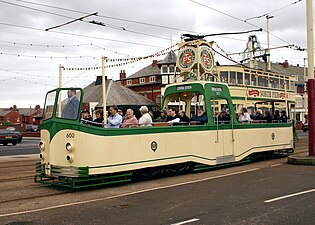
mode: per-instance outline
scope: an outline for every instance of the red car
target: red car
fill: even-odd
[[[0,131],[0,144],[7,145],[9,144],[7,143],[13,143],[11,144],[16,145],[18,142],[18,138],[19,140],[18,134],[13,131],[9,130],[3,130],[5,129],[1,130]]]

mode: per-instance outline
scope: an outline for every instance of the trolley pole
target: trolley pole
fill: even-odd
[[[309,137],[309,156],[315,156],[315,142],[314,138],[315,132],[315,106],[314,102],[315,100],[314,69],[314,48],[313,40],[314,42],[313,35],[313,7],[312,0],[307,0],[306,2],[307,28],[307,38],[308,60],[308,81],[307,85],[308,93],[308,115]]]
[[[62,73],[63,67],[60,63],[59,68],[59,86],[57,87],[62,88]],[[61,117],[61,96],[59,92],[58,105],[58,116]]]
[[[269,19],[274,18],[274,16],[270,16],[268,15],[266,16],[267,26],[267,47],[268,45],[267,49],[268,47],[267,54],[267,71],[270,71],[271,69],[270,53],[270,40],[269,25]]]
[[[105,58],[106,57],[102,56],[102,86],[103,102],[103,111],[104,123],[104,127],[106,127],[107,121],[106,123],[107,119],[106,104],[106,87],[105,70]]]

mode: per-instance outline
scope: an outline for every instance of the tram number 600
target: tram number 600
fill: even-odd
[[[75,136],[75,134],[73,133],[67,133],[66,136],[66,138],[74,138]]]

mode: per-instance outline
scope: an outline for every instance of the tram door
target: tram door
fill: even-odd
[[[227,100],[222,98],[219,99],[211,99],[210,102],[213,114],[213,120],[216,127],[217,136],[217,140],[218,142],[222,141],[223,142],[221,146],[223,146],[223,149],[221,150],[222,162],[223,163],[231,161],[235,160],[234,159],[234,140],[233,127],[234,129],[232,117],[229,110],[234,108],[230,107]],[[228,159],[231,158],[230,160]]]

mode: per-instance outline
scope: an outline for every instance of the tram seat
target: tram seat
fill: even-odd
[[[168,126],[170,125],[166,122],[159,122],[155,123],[153,123],[151,124],[155,127],[164,126]]]

